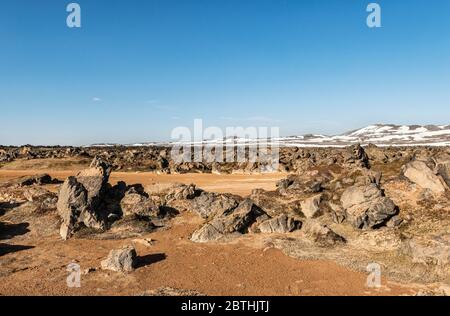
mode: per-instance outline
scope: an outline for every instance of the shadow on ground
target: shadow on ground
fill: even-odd
[[[1,244],[0,242],[0,257],[10,253],[26,250],[34,248],[34,246],[15,245]]]
[[[0,223],[0,240],[5,239],[11,239],[15,237],[16,236],[24,235],[31,231],[27,228],[29,227],[29,223],[11,224],[4,223]]]
[[[137,260],[137,264],[136,268],[141,268],[158,262],[161,261],[165,260],[167,256],[165,254],[161,253],[156,253],[158,254],[152,254],[138,257]]]

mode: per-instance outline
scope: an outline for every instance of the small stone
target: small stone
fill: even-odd
[[[135,248],[131,246],[128,246],[123,248],[111,251],[106,259],[101,262],[101,267],[105,270],[109,270],[119,272],[129,272],[133,271],[136,265],[137,256]]]

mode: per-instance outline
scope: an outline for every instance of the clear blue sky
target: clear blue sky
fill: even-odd
[[[311,132],[329,134],[339,133],[373,123],[426,124],[450,124],[450,0],[391,0],[377,1],[382,7],[382,29],[369,29],[366,25],[366,5],[372,1],[348,0],[106,0],[79,0],[82,10],[82,29],[69,29],[66,25],[66,5],[73,1],[53,0],[1,0],[0,5],[0,144],[88,144],[98,142],[131,142],[170,139],[170,131],[177,126],[193,126],[193,118],[203,118],[206,125],[227,126],[280,126],[283,136]]]

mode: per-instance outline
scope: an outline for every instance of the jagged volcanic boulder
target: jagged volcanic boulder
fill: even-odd
[[[258,228],[261,233],[288,233],[300,228],[301,222],[294,219],[283,214],[275,218],[269,219],[265,221],[258,225]]]
[[[341,200],[342,205],[345,210],[347,220],[355,227],[362,229],[375,228],[385,223],[393,216],[397,213],[397,208],[392,200],[385,196],[384,195],[383,191],[380,190],[376,184],[369,184],[371,185],[359,186],[353,186],[346,189],[342,195]]]
[[[448,188],[449,187],[450,189],[450,154],[446,154],[448,155],[441,155],[437,157],[434,159],[435,167],[435,173],[442,177],[442,178],[445,182]]]
[[[120,249],[112,250],[109,254],[107,258],[101,262],[101,267],[105,270],[109,270],[119,272],[130,272],[134,270],[136,266],[137,260],[137,254],[135,248],[131,246],[127,246]]]
[[[403,252],[412,258],[413,262],[418,263],[429,265],[437,265],[441,266],[450,265],[450,234],[441,234],[443,235],[429,236],[425,236],[417,237],[404,241]]]
[[[248,229],[256,220],[260,216],[265,213],[249,199],[246,199],[235,208],[232,210],[228,210],[222,213],[217,214],[214,218],[192,234],[191,240],[195,242],[205,242],[217,240],[227,235],[235,233],[245,233]]]
[[[39,174],[39,175],[27,176],[22,177],[15,180],[14,179],[14,184],[21,187],[34,185],[38,185],[49,184],[54,183],[54,181],[49,174]]]
[[[91,208],[97,208],[100,203],[108,182],[111,171],[111,165],[99,158],[95,157],[91,164],[89,168],[81,171],[76,175],[76,180],[84,186],[88,193],[88,202]]]
[[[69,177],[63,184],[60,190],[57,205],[57,209],[62,221],[60,232],[61,237],[65,240],[71,237],[78,225],[80,221],[81,214],[87,210],[88,206],[87,199],[88,193],[82,184],[79,183],[75,177]]]
[[[223,194],[208,192],[204,191],[197,197],[193,201],[192,206],[194,211],[199,214],[202,218],[207,219],[216,215],[217,214],[222,213],[235,209],[239,204],[242,199],[240,197],[229,194]]]
[[[323,190],[323,181],[325,180],[320,177],[316,177],[315,179],[305,181],[304,179],[296,175],[290,175],[285,179],[281,180],[276,184],[278,192],[283,195],[290,195],[307,194],[318,193]]]
[[[312,218],[318,216],[321,210],[320,208],[320,204],[323,198],[323,194],[319,194],[308,198],[301,202],[301,210],[304,215],[308,218]]]
[[[403,167],[402,171],[404,176],[414,183],[425,189],[430,189],[433,193],[438,194],[445,192],[446,188],[447,188],[444,179],[438,175],[430,168],[427,165],[424,161],[415,160],[409,163]],[[445,171],[444,166],[440,166],[441,172]]]
[[[282,195],[277,191],[266,191],[262,189],[254,189],[249,197],[271,217],[276,217],[281,214],[285,214],[292,217],[296,217],[301,215],[301,200],[295,196],[288,196]]]
[[[310,238],[315,243],[319,246],[324,247],[330,247],[338,244],[342,244],[346,242],[344,238],[336,233],[327,226],[314,219],[310,219],[303,223],[302,229],[306,236]]]
[[[196,186],[193,184],[188,185],[182,184],[177,184],[173,186],[172,186],[165,196],[165,201],[169,202],[173,200],[183,200],[190,199],[194,198],[197,194]]]
[[[121,209],[124,216],[136,215],[140,216],[155,217],[159,215],[159,208],[149,197],[134,190],[129,190],[131,191],[126,192],[120,203]]]
[[[107,215],[102,208],[102,199],[106,190],[111,168],[107,163],[98,158],[95,158],[89,168],[78,173],[76,177],[70,177],[65,181],[60,189],[57,205],[58,212],[62,220],[60,232],[62,239],[69,239],[82,223],[87,227],[102,230],[106,229],[107,223]]]
[[[347,152],[344,155],[344,163],[350,165],[354,165],[357,167],[365,168],[369,168],[370,166],[369,162],[369,158],[364,149],[360,144],[356,144],[358,145],[354,145],[347,148]]]

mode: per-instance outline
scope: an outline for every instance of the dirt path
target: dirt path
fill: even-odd
[[[176,183],[176,182],[188,184],[193,183],[205,190],[216,192],[226,192],[241,195],[249,195],[254,188],[260,188],[268,190],[274,190],[276,182],[287,175],[281,173],[271,174],[254,174],[250,175],[238,174],[225,175],[209,174],[188,174],[160,175],[148,172],[137,173],[121,172],[113,172],[110,178],[111,183],[115,183],[118,181],[124,181],[128,184],[133,184],[140,183],[144,185],[155,183]],[[47,173],[56,178],[63,180],[69,176],[77,174],[77,170],[65,171],[37,170],[0,170],[0,182],[27,175],[31,175]]]

